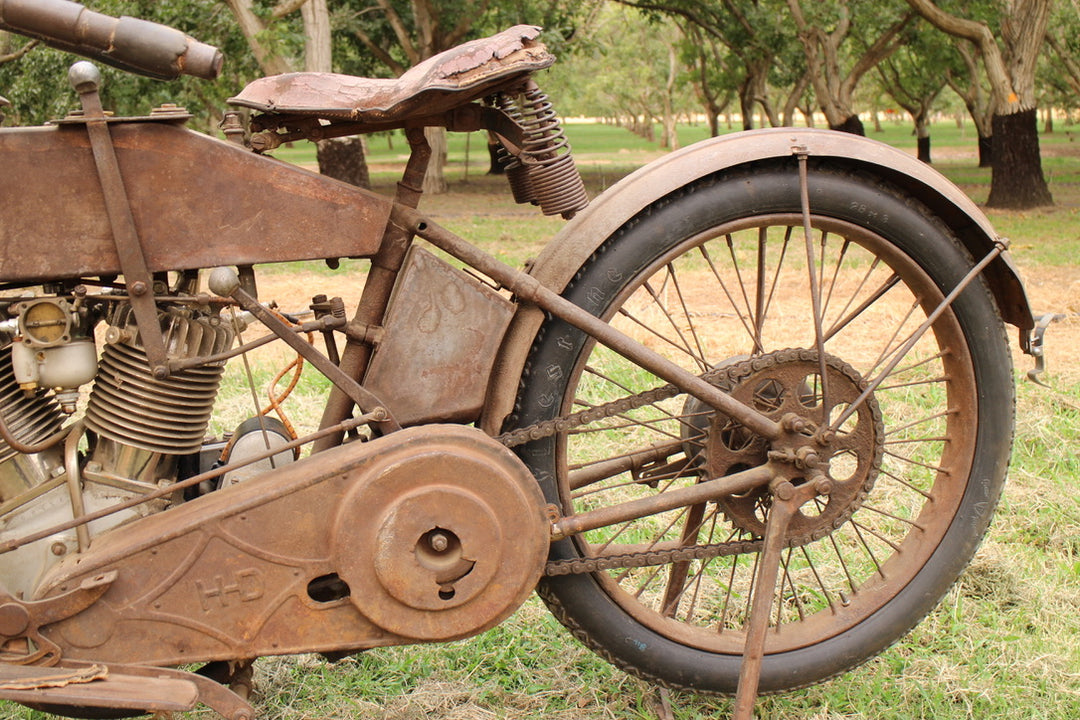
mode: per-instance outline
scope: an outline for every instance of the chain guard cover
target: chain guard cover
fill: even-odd
[[[481,632],[509,616],[527,597],[539,579],[547,553],[548,540],[542,494],[531,474],[514,454],[484,434],[469,428],[441,425],[439,431],[407,457],[401,457],[346,495],[334,521],[333,560],[340,576],[351,587],[350,600],[372,622],[390,632],[419,640],[447,640]]]
[[[541,491],[526,467],[513,453],[474,427],[430,425],[401,430],[368,442],[355,442],[310,456],[123,526],[95,541],[89,551],[63,559],[42,582],[37,599],[58,597],[87,579],[115,570],[118,577],[97,602],[68,618],[42,626],[40,632],[67,659],[110,663],[171,665],[281,654],[349,651],[412,641],[458,638],[486,629],[511,614],[532,591],[544,567],[549,535]]]

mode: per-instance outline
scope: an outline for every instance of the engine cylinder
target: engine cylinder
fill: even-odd
[[[179,455],[196,452],[201,446],[224,368],[220,363],[175,372],[164,380],[155,379],[151,373],[146,356],[132,325],[130,331],[116,334],[129,339],[108,345],[103,352],[97,378],[89,400],[86,416],[87,427],[101,436],[126,445],[157,453]],[[214,317],[193,318],[172,316],[167,318],[165,342],[172,357],[187,357],[221,352],[231,344],[233,334]]]

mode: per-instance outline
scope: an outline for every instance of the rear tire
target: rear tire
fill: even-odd
[[[813,254],[821,288],[827,372],[824,403],[819,386],[797,170],[792,162],[708,178],[657,202],[610,237],[584,265],[563,296],[696,373],[729,369],[728,391],[773,418],[795,410],[819,427],[825,424],[822,407],[846,407],[887,364],[880,357],[896,350],[973,265],[953,236],[923,206],[890,187],[853,173],[811,168],[809,180]],[[984,282],[976,280],[955,300],[846,424],[828,449],[830,478],[842,490],[803,507],[784,552],[761,676],[761,692],[776,692],[819,682],[870,659],[903,635],[930,611],[966,567],[985,532],[1004,481],[1012,438],[1013,394],[1011,363],[1002,323]],[[598,570],[545,578],[539,591],[557,618],[588,646],[629,673],[669,686],[718,693],[734,693],[739,677],[747,605],[757,553],[736,552],[702,559],[669,556],[662,564]],[[766,441],[683,394],[535,441],[518,449],[550,501],[569,514],[663,492],[765,462]],[[511,427],[524,427],[665,384],[559,319],[549,319],[532,347]],[[728,543],[733,552],[759,537],[770,504],[766,493],[752,493],[594,530],[553,544],[550,559],[565,562]],[[616,473],[605,460],[622,460],[628,471]],[[652,447],[652,461],[629,454]]]

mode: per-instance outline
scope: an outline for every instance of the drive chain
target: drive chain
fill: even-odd
[[[608,556],[596,558],[584,558],[550,561],[545,565],[544,576],[557,576],[587,573],[607,570],[656,566],[678,562],[687,562],[697,560],[707,560],[717,557],[760,552],[763,540],[744,540],[693,546],[670,550],[661,550]]]
[[[604,419],[615,416],[655,403],[675,397],[684,392],[672,384],[659,387],[547,421],[542,421],[526,427],[506,432],[494,438],[507,447],[513,447],[561,433]],[[707,382],[722,387],[730,385],[736,378],[748,375],[758,369],[757,365],[761,364],[762,359],[756,358],[703,373],[700,377]]]

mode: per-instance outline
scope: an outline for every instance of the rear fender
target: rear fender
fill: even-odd
[[[529,272],[546,287],[561,292],[583,264],[609,236],[652,203],[708,175],[805,153],[810,159],[828,159],[830,163],[876,176],[908,193],[931,209],[977,259],[986,255],[1001,239],[984,214],[967,195],[934,169],[901,150],[864,137],[826,130],[779,128],[730,134],[694,144],[639,169],[605,191],[561,230],[538,257]],[[544,318],[542,310],[524,305],[517,312],[503,341],[489,388],[482,425],[489,433],[499,432],[506,416],[512,411],[521,374],[533,339]],[[1019,328],[1022,350],[1030,352],[1029,334],[1034,321],[1022,283],[1010,256],[1004,251],[984,272],[1003,319]]]

